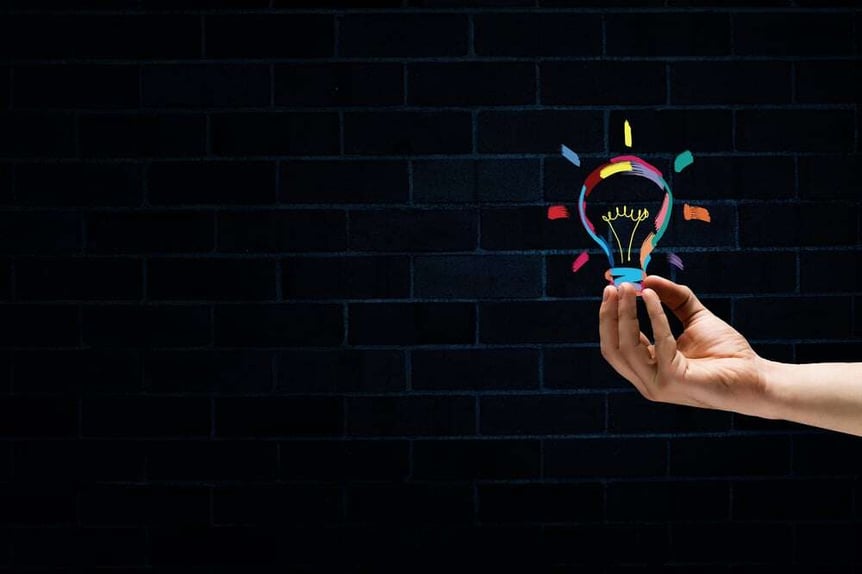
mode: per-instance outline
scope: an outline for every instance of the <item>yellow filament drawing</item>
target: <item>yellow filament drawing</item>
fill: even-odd
[[[617,241],[622,263],[626,260],[619,237],[611,223],[621,217],[628,219],[635,223],[634,227],[631,234],[627,253],[628,261],[631,261],[631,250],[634,236],[639,223],[643,221],[649,217],[649,211],[646,209],[629,209],[628,206],[617,206],[614,211],[608,211],[607,214],[602,216],[602,220],[607,223]]]

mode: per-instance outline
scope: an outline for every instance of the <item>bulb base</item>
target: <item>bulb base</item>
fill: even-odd
[[[614,267],[609,270],[610,278],[612,279],[614,286],[618,287],[625,283],[630,283],[635,287],[636,291],[640,291],[642,288],[642,282],[645,276],[645,272],[641,268],[625,267]]]

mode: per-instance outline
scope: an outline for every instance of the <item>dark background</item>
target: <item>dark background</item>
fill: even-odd
[[[574,255],[593,246],[575,221],[547,221],[547,205],[573,202],[585,174],[622,147],[622,120],[634,126],[634,150],[669,173],[674,154],[691,148],[696,163],[671,181],[679,205],[661,247],[680,254],[687,269],[672,274],[749,337],[763,356],[783,361],[862,360],[859,121],[861,19],[857,2],[444,1],[88,0],[5,0],[0,26],[0,569],[20,571],[105,567],[105,572],[415,572],[419,571],[702,572],[861,572],[862,440],[787,423],[647,402],[605,365],[598,350],[597,316],[604,263],[598,255],[576,275],[569,271]],[[713,223],[682,221],[684,200],[710,208]],[[583,156],[581,171],[558,157],[562,142]],[[663,254],[657,251],[651,272],[672,273]]]

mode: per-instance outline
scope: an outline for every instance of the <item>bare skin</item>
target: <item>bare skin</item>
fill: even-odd
[[[704,307],[689,288],[657,276],[648,276],[644,280],[641,294],[649,315],[655,340],[653,344],[640,330],[636,312],[636,291],[632,285],[626,283],[619,288],[606,286],[600,312],[600,333],[602,354],[618,373],[629,380],[648,400],[729,411],[772,419],[782,419],[862,436],[862,363],[829,363],[794,365],[770,361],[758,356],[743,336]],[[684,327],[683,334],[675,340],[661,302],[673,311]]]

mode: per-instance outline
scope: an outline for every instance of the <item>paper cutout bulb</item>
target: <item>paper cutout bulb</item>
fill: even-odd
[[[590,173],[582,186],[578,203],[580,221],[589,235],[599,246],[608,258],[610,268],[606,276],[616,287],[626,282],[632,283],[639,291],[653,252],[667,229],[672,211],[673,198],[671,190],[658,168],[636,156],[624,155],[613,158]],[[594,192],[599,184],[615,176],[635,176],[649,180],[659,189],[653,208],[639,207],[618,199],[613,203],[601,207],[596,221],[590,219],[587,214],[588,200],[595,201]]]

